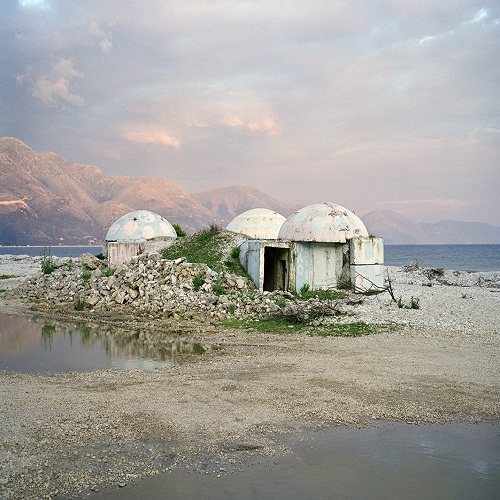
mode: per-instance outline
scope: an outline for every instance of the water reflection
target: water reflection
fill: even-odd
[[[183,361],[194,355],[199,355],[213,346],[205,346],[184,338],[179,335],[141,330],[126,331],[110,325],[93,325],[81,323],[67,323],[42,319],[31,319],[0,314],[0,369],[27,372],[58,372],[81,371],[110,368],[152,370],[170,366]]]

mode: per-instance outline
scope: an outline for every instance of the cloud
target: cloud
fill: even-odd
[[[181,143],[179,139],[173,135],[161,129],[153,128],[149,128],[128,129],[122,133],[122,137],[128,141],[137,144],[153,144],[166,145],[177,149],[180,147]]]
[[[268,137],[279,136],[279,128],[272,118],[254,119],[247,120],[235,116],[222,118],[216,122],[227,127],[253,135],[260,135]]]
[[[52,67],[51,71],[45,74],[35,73],[32,68],[28,68],[25,73],[17,76],[17,82],[21,84],[28,83],[32,95],[40,100],[42,104],[49,107],[64,102],[79,106],[83,106],[85,102],[83,98],[69,91],[71,80],[78,78],[83,78],[84,74],[78,71],[74,68],[72,58],[60,58]]]
[[[111,51],[113,46],[112,39],[112,34],[106,34],[101,28],[97,22],[93,21],[90,25],[89,31],[91,36],[99,39],[98,45],[102,51],[106,53]]]

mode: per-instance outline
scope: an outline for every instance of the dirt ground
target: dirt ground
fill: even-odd
[[[429,288],[409,283],[399,290],[419,296],[423,307],[419,311],[399,310],[384,298],[369,299],[360,309],[359,319],[389,320],[399,325],[394,330],[359,338],[318,337],[301,334],[276,335],[203,326],[186,326],[186,335],[198,341],[217,344],[220,348],[203,354],[193,361],[155,372],[107,370],[84,373],[38,375],[0,372],[1,450],[0,498],[76,497],[111,486],[116,487],[181,466],[206,471],[207,460],[228,473],[238,468],[249,454],[280,455],[284,451],[275,438],[281,434],[317,426],[341,425],[366,426],[373,420],[395,420],[409,423],[498,420],[500,412],[500,363],[499,328],[500,294],[497,289],[468,287],[466,291],[450,286]],[[0,298],[0,313],[29,314],[28,304]]]

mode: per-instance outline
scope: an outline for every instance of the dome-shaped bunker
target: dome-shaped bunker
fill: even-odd
[[[226,228],[229,231],[241,234],[253,239],[274,240],[278,237],[279,231],[286,218],[278,213],[268,209],[262,208],[256,208],[244,212],[233,219]]]
[[[369,234],[363,222],[354,213],[339,205],[332,203],[323,203],[310,205],[298,210],[287,219],[282,225],[278,235],[279,240],[310,242],[344,243],[349,240],[355,237],[368,237]]]
[[[163,217],[156,213],[145,210],[136,210],[125,215],[116,220],[110,227],[105,236],[105,241],[143,241],[158,238],[176,238],[176,232],[172,225]]]

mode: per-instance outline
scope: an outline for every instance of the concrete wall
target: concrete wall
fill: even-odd
[[[368,292],[383,289],[384,285],[384,247],[382,238],[353,238],[350,242],[350,255],[351,281],[355,291],[360,292]]]
[[[116,268],[125,263],[129,262],[134,256],[145,253],[156,252],[171,245],[176,241],[173,237],[172,239],[152,240],[145,241],[115,242],[111,241],[106,243],[103,249],[107,256],[108,267],[112,268]]]

